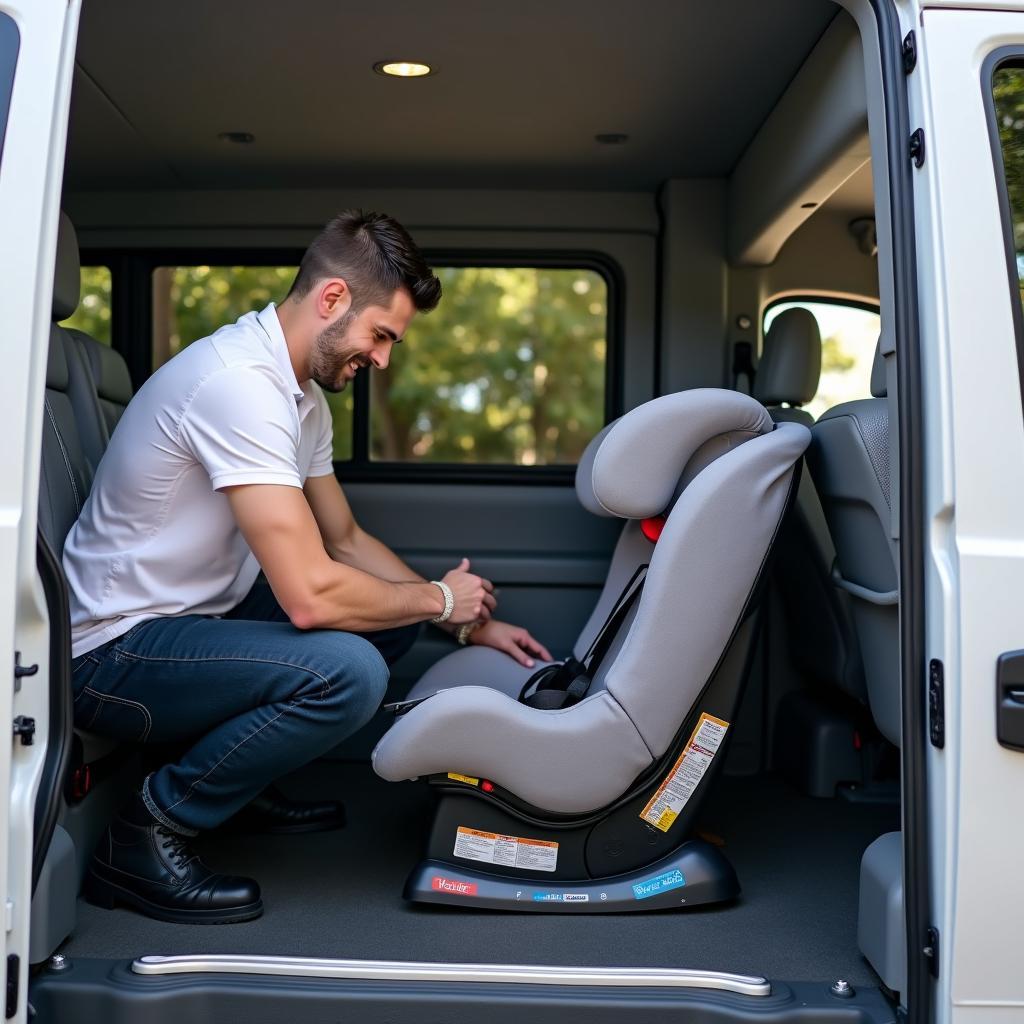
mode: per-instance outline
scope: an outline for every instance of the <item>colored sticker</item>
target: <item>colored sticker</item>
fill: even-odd
[[[685,878],[680,870],[676,869],[650,879],[643,881],[632,886],[635,899],[639,900],[651,897],[667,891],[685,886]]]
[[[666,833],[679,815],[710,766],[726,734],[730,724],[703,712],[684,750],[663,782],[641,813],[640,818]]]
[[[478,786],[480,781],[479,778],[472,777],[456,773],[446,773],[449,779],[465,783],[474,786]]]
[[[459,825],[453,852],[455,856],[480,862],[539,871],[555,871],[557,866],[558,843],[490,833]]]
[[[441,876],[433,876],[431,888],[436,891],[466,896],[476,896],[478,892],[478,888],[477,884],[449,878]]]

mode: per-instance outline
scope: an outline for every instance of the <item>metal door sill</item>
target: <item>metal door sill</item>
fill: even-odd
[[[588,967],[504,964],[469,964],[241,955],[205,954],[193,956],[142,956],[133,961],[131,969],[136,975],[153,976],[212,974],[237,974],[351,980],[505,983],[531,985],[610,987],[640,987],[708,989],[755,997],[771,996],[771,985],[765,978],[713,971],[663,968]]]

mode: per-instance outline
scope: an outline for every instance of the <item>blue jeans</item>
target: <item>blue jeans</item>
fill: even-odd
[[[222,618],[192,615],[153,618],[73,661],[76,727],[130,742],[193,742],[180,759],[151,773],[143,784],[143,799],[153,815],[171,829],[187,835],[214,827],[233,815],[274,780],[330,750],[371,718],[383,699],[389,675],[388,666],[410,647],[418,631],[417,625],[359,635],[329,629],[301,631],[292,626],[262,579],[236,608]]]

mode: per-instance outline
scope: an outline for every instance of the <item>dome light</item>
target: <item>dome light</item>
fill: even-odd
[[[374,65],[374,70],[378,73],[394,77],[407,78],[424,77],[433,73],[432,67],[423,63],[407,61],[381,61]]]

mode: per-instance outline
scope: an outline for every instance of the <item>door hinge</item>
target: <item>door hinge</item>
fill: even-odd
[[[19,715],[14,718],[13,723],[13,735],[19,738],[23,746],[28,746],[33,744],[36,727],[35,719],[28,716],[23,716]]]
[[[7,957],[5,1018],[10,1019],[14,1017],[17,1011],[19,994],[20,978],[20,963],[18,955],[12,954]]]
[[[923,129],[919,128],[912,133],[909,142],[909,155],[914,163],[915,167],[919,168],[923,165],[925,158],[925,137]]]
[[[932,659],[929,664],[928,702],[929,706],[929,732],[932,745],[941,750],[944,746],[944,670],[943,663],[937,659]]]
[[[926,943],[922,951],[922,953],[928,964],[929,971],[933,978],[939,978],[939,970],[940,938],[938,930],[934,927],[928,927],[926,931]]]
[[[917,64],[917,49],[915,32],[912,29],[907,35],[903,41],[902,48],[902,58],[904,71],[906,75],[912,74]]]

